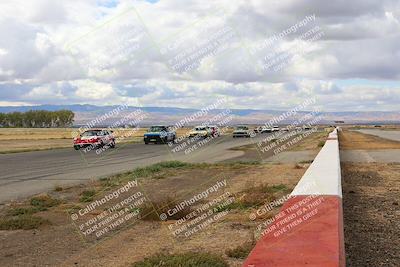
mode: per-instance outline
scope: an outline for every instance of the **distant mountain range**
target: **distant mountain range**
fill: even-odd
[[[269,110],[241,109],[225,109],[215,109],[209,111],[201,117],[193,116],[201,110],[197,109],[166,107],[135,107],[131,106],[123,108],[120,106],[113,106],[77,105],[50,105],[28,106],[4,106],[0,108],[0,113],[6,113],[18,111],[23,112],[30,110],[44,110],[53,111],[63,109],[67,109],[75,112],[75,125],[83,125],[100,117],[114,110],[120,110],[118,114],[102,121],[103,126],[112,124],[117,121],[122,119],[137,109],[141,109],[146,115],[145,119],[141,123],[142,125],[161,124],[173,124],[185,118],[189,118],[187,125],[197,124],[213,118],[225,111],[225,115],[221,118],[233,115],[229,121],[229,124],[262,124],[285,113],[287,111]],[[400,111],[387,112],[381,111],[355,112],[323,112],[319,113],[323,119],[318,123],[329,124],[333,124],[337,121],[344,121],[345,123],[360,124],[385,124],[400,123]],[[303,111],[294,116],[290,116],[285,119],[280,121],[280,124],[288,124],[300,118],[309,112]]]

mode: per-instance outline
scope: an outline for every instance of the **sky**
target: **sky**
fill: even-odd
[[[324,111],[400,111],[400,0],[333,0],[329,1],[311,0],[221,0],[215,1],[185,0],[136,1],[130,0],[29,0],[0,1],[0,106],[38,105],[43,104],[75,104],[157,106],[170,107],[203,108],[223,97],[228,108],[283,110],[294,107],[311,98],[316,98],[315,106]]]

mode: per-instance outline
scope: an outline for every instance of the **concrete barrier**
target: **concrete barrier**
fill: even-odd
[[[317,156],[280,210],[279,214],[269,220],[269,224],[263,230],[261,237],[243,265],[247,267],[270,266],[307,266],[340,267],[345,266],[345,259],[343,229],[343,222],[341,176],[338,137],[338,128],[329,134],[325,144]]]

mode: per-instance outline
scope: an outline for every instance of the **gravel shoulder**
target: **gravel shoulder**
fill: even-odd
[[[354,160],[359,163],[342,162],[343,198],[345,245],[347,266],[400,266],[400,236],[399,232],[400,226],[400,211],[399,207],[400,197],[400,158],[390,163],[379,163],[370,161],[368,156],[363,160]],[[342,131],[340,137],[340,150],[353,149],[359,151],[352,157],[356,157],[362,153],[370,153],[372,149],[385,149],[389,152],[398,147],[400,143],[376,137],[355,132]]]
[[[345,244],[347,260],[347,266],[400,266],[400,211],[399,207],[400,197],[400,164],[381,164],[377,163],[359,164],[351,164],[347,163],[342,165],[343,187],[343,193]]]

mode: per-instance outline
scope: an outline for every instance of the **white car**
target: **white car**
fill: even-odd
[[[262,126],[259,126],[255,128],[254,131],[256,133],[261,133],[262,131]]]
[[[212,131],[209,127],[205,126],[196,126],[196,127],[192,129],[189,133],[189,137],[191,138],[195,137],[199,137],[206,138],[212,135]]]
[[[271,130],[265,126],[259,126],[255,128],[254,131],[256,133],[264,133],[271,132]]]
[[[269,133],[273,132],[273,129],[265,126],[263,126],[261,130],[261,133]]]
[[[278,126],[273,126],[272,130],[273,132],[276,131],[280,131],[280,127]]]
[[[91,130],[88,130],[84,132],[78,136],[74,138],[73,142],[75,150],[78,150],[82,148],[89,147],[93,148],[98,147],[103,147],[107,146],[113,148],[117,145],[116,144],[115,138],[112,131],[105,129],[95,129]]]
[[[235,130],[233,132],[233,138],[240,137],[251,137],[252,132],[249,128],[248,126],[237,126]]]

